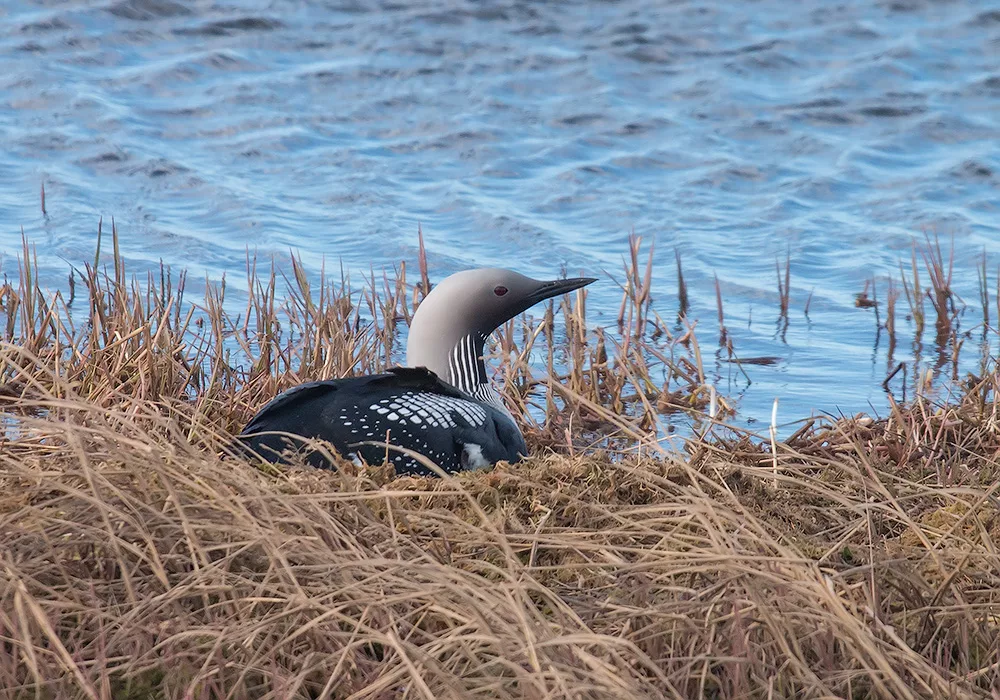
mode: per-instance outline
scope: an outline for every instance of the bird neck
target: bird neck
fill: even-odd
[[[483,387],[490,387],[483,358],[485,338],[477,334],[470,334],[461,337],[452,349],[448,356],[448,381],[454,386],[471,395],[476,396],[483,391]]]
[[[499,394],[489,380],[483,357],[486,335],[476,332],[458,336],[457,340],[451,341],[449,337],[454,338],[446,328],[443,332],[426,323],[418,323],[415,316],[407,343],[407,365],[411,367],[425,367],[447,382],[481,402],[492,405],[507,416],[511,415]]]
[[[483,357],[485,341],[485,337],[475,334],[462,336],[449,355],[448,362],[450,383],[481,402],[492,405],[513,421],[512,416],[501,397],[488,378]]]

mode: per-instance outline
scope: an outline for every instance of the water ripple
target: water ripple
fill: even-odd
[[[237,284],[247,248],[281,256],[294,247],[314,274],[327,259],[362,272],[415,256],[417,225],[423,226],[434,276],[472,265],[512,265],[537,276],[562,269],[617,272],[631,230],[655,243],[656,305],[666,317],[675,311],[675,249],[682,253],[693,318],[710,327],[715,319],[715,275],[720,281],[731,335],[741,355],[782,357],[778,365],[753,367],[753,386],[738,385],[723,362],[707,368],[722,392],[741,395],[741,417],[767,419],[775,395],[790,416],[817,410],[853,412],[887,405],[879,384],[889,359],[869,312],[854,307],[854,297],[874,275],[883,286],[928,230],[955,237],[955,289],[964,300],[978,299],[976,259],[985,250],[992,270],[1000,257],[1000,14],[990,2],[943,3],[926,0],[716,3],[701,0],[589,2],[326,0],[193,0],[13,0],[4,4],[0,26],[0,259],[17,255],[22,225],[54,285],[65,279],[65,262],[91,256],[98,216],[116,217],[123,253],[136,271],[165,262]],[[777,334],[776,257],[792,257],[792,313],[787,330]],[[589,307],[600,321],[615,317],[619,291],[610,283],[592,289]],[[47,216],[42,218],[36,195],[46,185]],[[895,350],[895,361],[916,359],[910,347]]]

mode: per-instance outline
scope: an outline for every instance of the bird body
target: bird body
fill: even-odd
[[[423,368],[393,368],[386,373],[361,377],[311,382],[290,389],[269,402],[244,429],[243,435],[257,434],[245,441],[258,454],[268,459],[278,458],[292,436],[321,438],[331,443],[342,456],[353,461],[380,464],[384,459],[402,473],[426,474],[432,471],[410,454],[389,448],[385,444],[402,446],[427,458],[445,471],[451,472],[488,467],[498,461],[514,462],[527,452],[523,438],[509,414],[474,398],[442,381],[433,373]],[[316,467],[330,467],[329,461],[321,451],[310,451],[305,460]]]
[[[284,392],[263,407],[238,436],[240,442],[268,461],[283,462],[286,451],[314,438],[328,441],[343,457],[359,462],[394,464],[398,472],[423,474],[432,471],[408,452],[416,452],[448,472],[489,467],[501,460],[515,462],[527,453],[525,442],[512,416],[489,381],[482,353],[486,340],[501,324],[542,300],[579,288],[595,281],[589,277],[541,282],[508,270],[489,268],[458,272],[439,283],[421,303],[413,317],[407,341],[407,367],[390,369],[387,373],[361,377],[310,382]],[[322,451],[311,450],[305,458],[316,467],[333,467]]]

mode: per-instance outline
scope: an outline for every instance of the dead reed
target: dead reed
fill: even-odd
[[[982,309],[983,326],[982,328],[984,337],[990,329],[990,311],[989,284],[987,268],[987,254],[984,246],[980,263],[977,267],[978,288],[980,302]]]
[[[1,339],[8,344],[0,351],[0,392],[29,397],[43,388],[54,391],[52,377],[62,377],[82,399],[103,407],[158,401],[189,402],[194,420],[234,432],[271,396],[302,381],[380,371],[401,359],[404,327],[430,285],[425,254],[421,251],[419,284],[410,286],[405,262],[391,275],[373,273],[360,283],[324,272],[312,281],[299,260],[291,257],[288,275],[253,257],[247,258],[246,291],[236,303],[225,281],[207,285],[203,302],[186,297],[188,278],[163,269],[140,280],[129,276],[118,252],[118,229],[112,224],[110,249],[101,263],[103,227],[99,222],[96,258],[74,274],[69,301],[59,292],[49,294],[39,285],[33,251],[24,243],[18,279],[0,286]],[[586,317],[586,291],[560,302],[560,315],[551,304],[541,325],[526,316],[502,329],[489,349],[500,383],[523,421],[534,428],[540,443],[563,442],[568,424],[585,444],[619,435],[655,435],[663,412],[701,410],[709,404],[709,393],[696,340],[688,324],[678,336],[651,309],[652,249],[640,263],[641,239],[634,238],[624,272],[622,312],[616,335],[591,326]],[[732,410],[722,400],[721,411]]]
[[[904,294],[910,308],[910,314],[915,324],[917,340],[922,335],[925,323],[924,304],[924,295],[921,287],[919,271],[916,258],[916,245],[911,250],[912,284],[908,282],[903,266],[900,260],[900,273]]]
[[[717,275],[713,275],[716,298],[717,314],[719,329],[719,341],[720,347],[726,346],[728,339],[728,332],[725,325],[724,314],[724,307],[721,286]]]
[[[812,420],[782,443],[718,425],[689,440],[682,455],[658,442],[658,412],[711,402],[693,324],[668,329],[651,304],[649,267],[636,244],[625,265],[621,330],[615,333],[587,323],[585,291],[550,306],[541,322],[511,322],[493,346],[499,382],[520,412],[538,456],[520,465],[441,479],[399,478],[382,467],[321,472],[293,467],[264,473],[226,453],[228,439],[254,409],[280,389],[313,377],[376,371],[398,356],[401,328],[430,283],[424,267],[421,291],[407,283],[407,268],[355,282],[343,274],[311,281],[295,259],[287,277],[252,257],[247,262],[248,291],[238,299],[228,284],[209,285],[203,303],[189,300],[185,275],[130,278],[116,253],[79,271],[74,302],[42,291],[27,245],[18,278],[0,287],[0,422],[0,687],[9,698],[380,698],[991,697],[1000,692],[1000,441],[997,373],[983,373],[946,407],[921,396],[882,419]]]
[[[1000,475],[995,376],[944,409],[923,400],[878,422],[863,418],[811,423],[773,449],[732,430],[689,443],[686,459],[646,442],[645,455],[542,455],[518,466],[442,479],[395,478],[382,468],[325,472],[292,468],[267,475],[219,453],[225,435],[174,403],[122,402],[108,410],[74,395],[74,387],[56,378],[34,398],[14,402],[26,417],[0,451],[0,629],[0,684],[10,696],[105,698],[186,697],[334,698],[711,697],[987,697],[1000,686]]]
[[[896,334],[896,304],[898,300],[899,294],[898,288],[895,283],[894,279],[890,276],[888,281],[886,302],[887,306],[885,327],[889,335],[890,342],[895,344]]]
[[[778,260],[776,258],[775,263],[779,300],[779,318],[784,320],[786,327],[788,322],[788,316],[790,305],[790,248],[786,250],[786,258],[783,273]]]

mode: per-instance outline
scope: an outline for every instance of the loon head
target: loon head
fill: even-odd
[[[453,385],[471,394],[477,385],[486,383],[485,367],[482,360],[483,348],[486,338],[507,321],[539,302],[583,287],[594,282],[597,278],[575,278],[539,281],[510,270],[495,268],[482,268],[459,272],[449,276],[432,289],[414,314],[408,335],[406,364],[411,367],[425,367]]]

